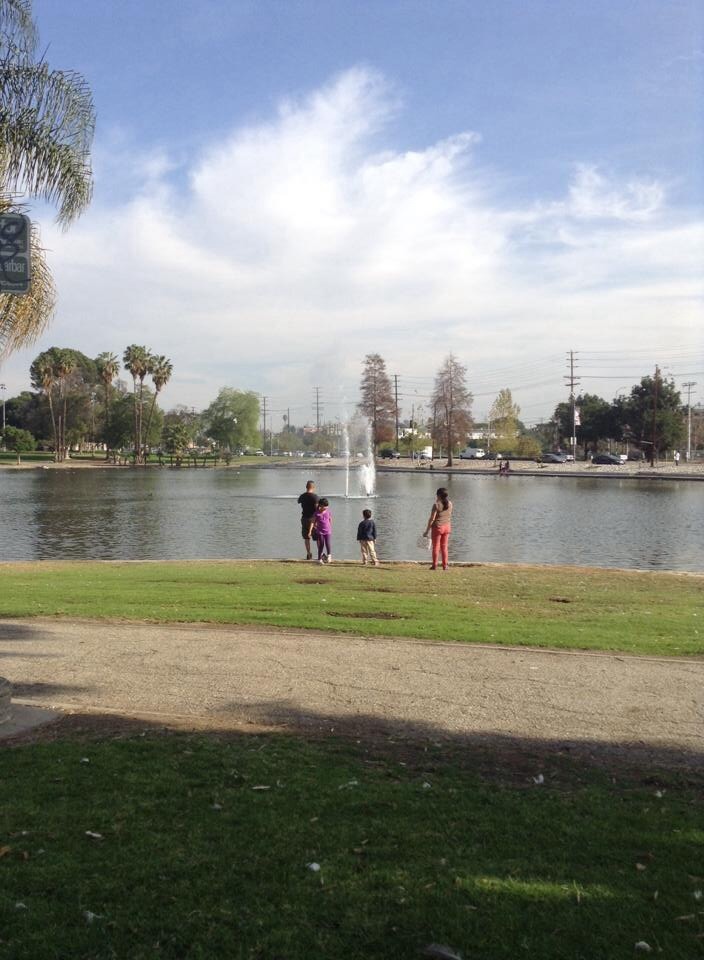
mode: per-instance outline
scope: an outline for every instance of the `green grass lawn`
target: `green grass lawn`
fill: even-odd
[[[444,641],[528,645],[553,648],[614,650],[655,655],[704,655],[704,576],[556,567],[457,566],[445,574],[414,565],[395,565],[369,569],[354,565],[319,566],[301,563],[251,562],[62,563],[1,564],[0,617],[59,616],[157,621],[210,622],[322,629],[367,636],[390,636]]]
[[[409,960],[431,942],[450,945],[467,960],[513,960],[523,957],[587,960],[640,956],[633,949],[640,940],[670,960],[704,957],[704,812],[701,795],[686,781],[625,781],[585,767],[546,764],[544,786],[514,771],[479,775],[468,755],[454,746],[411,754],[387,745],[380,751],[338,741],[310,742],[274,735],[224,738],[149,733],[116,740],[42,743],[3,750],[0,775],[0,956],[19,960],[185,960],[248,958],[299,960]]]

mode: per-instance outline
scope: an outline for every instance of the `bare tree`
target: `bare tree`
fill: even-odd
[[[432,401],[433,407],[433,441],[436,442],[436,435],[443,438],[448,454],[447,466],[453,466],[453,451],[456,444],[465,442],[472,425],[471,408],[472,396],[466,385],[466,368],[451,352],[444,361],[436,375]]]
[[[376,453],[379,443],[392,440],[395,412],[395,403],[390,379],[387,373],[384,359],[378,354],[369,354],[365,357],[360,387],[361,400],[357,407],[371,422],[373,447]]]

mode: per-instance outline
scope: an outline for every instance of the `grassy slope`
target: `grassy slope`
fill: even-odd
[[[371,636],[380,635],[449,641],[615,650],[641,654],[700,655],[704,653],[704,576],[571,568],[475,566],[453,568],[447,575],[415,566],[398,566],[375,569],[336,565],[326,568],[304,564],[256,562],[133,563],[71,563],[1,564],[0,617],[47,615],[163,621],[203,621],[325,629]]]
[[[592,771],[545,767],[546,785],[537,787],[528,779],[487,782],[436,748],[408,763],[338,742],[306,743],[289,738],[242,737],[222,742],[200,736],[145,737],[92,744],[59,742],[4,750],[0,775],[5,800],[0,815],[0,954],[16,960],[198,958],[271,958],[337,960],[407,960],[432,941],[450,945],[465,956],[495,960],[630,957],[641,939],[670,959],[704,957],[702,882],[702,803],[693,788],[673,782],[657,797],[658,785],[624,785]],[[318,874],[306,868],[311,861],[322,865]]]

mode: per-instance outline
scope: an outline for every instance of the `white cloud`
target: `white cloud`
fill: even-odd
[[[578,219],[612,219],[628,221],[644,221],[650,219],[661,209],[664,199],[664,188],[656,181],[633,180],[620,187],[615,187],[594,166],[578,165],[574,179],[569,188],[569,197],[566,211]]]
[[[685,214],[667,209],[665,187],[653,179],[619,182],[592,166],[577,166],[561,202],[501,200],[474,158],[481,138],[467,131],[415,151],[392,150],[383,135],[399,108],[399,99],[380,75],[358,67],[304,98],[285,101],[271,121],[236,129],[222,142],[211,144],[182,165],[155,148],[136,154],[121,142],[99,152],[98,174],[106,188],[112,175],[130,188],[127,200],[107,202],[99,180],[96,205],[67,235],[43,229],[61,295],[56,323],[40,345],[71,344],[91,354],[143,342],[173,359],[175,372],[165,401],[204,405],[224,383],[273,394],[275,406],[308,406],[311,384],[322,384],[330,400],[354,393],[362,356],[379,350],[401,376],[430,376],[450,348],[467,361],[477,392],[511,385],[523,404],[547,414],[561,391],[562,364],[553,359],[567,349],[656,349],[674,340],[696,349],[695,322],[703,290],[699,271],[704,245],[704,224]],[[2,378],[19,386],[34,350],[11,359]],[[520,388],[543,377],[546,386]],[[513,368],[493,377],[487,369]]]

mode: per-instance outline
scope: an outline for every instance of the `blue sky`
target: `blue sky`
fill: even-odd
[[[565,350],[579,350],[584,387],[609,396],[660,361],[680,380],[703,370],[701,325],[704,182],[701,96],[704,73],[704,8],[699,2],[476,0],[472,2],[269,2],[150,0],[34,0],[42,45],[52,66],[82,71],[94,91],[98,115],[95,149],[96,192],[93,207],[68,234],[57,233],[42,210],[43,235],[61,292],[56,321],[39,345],[70,344],[92,354],[137,341],[173,358],[175,373],[164,400],[203,406],[225,383],[273,395],[276,410],[291,405],[300,421],[310,416],[310,385],[321,384],[331,417],[354,399],[360,359],[368,351],[380,351],[404,384],[404,397],[424,396],[442,356],[452,348],[468,364],[478,417],[501,387],[512,387],[528,421],[547,416],[562,395]],[[18,388],[33,350],[8,360],[1,377]]]

